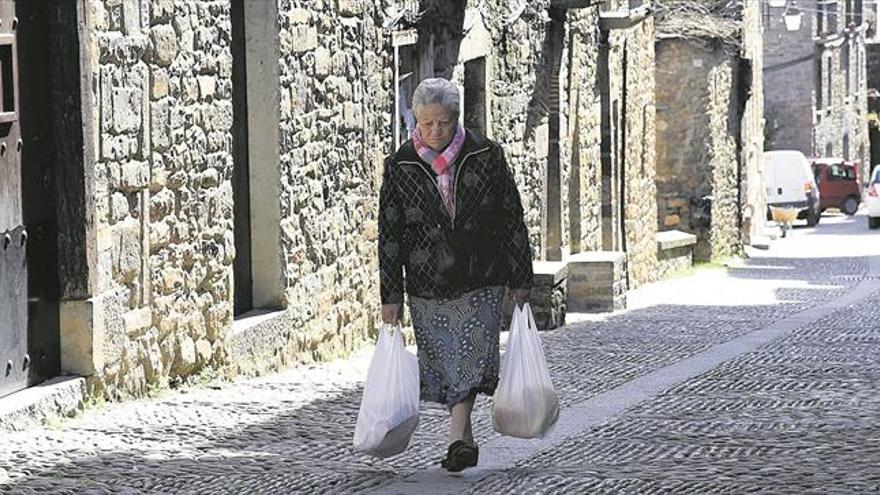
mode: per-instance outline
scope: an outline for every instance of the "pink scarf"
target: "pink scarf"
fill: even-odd
[[[455,212],[453,174],[450,165],[455,159],[461,150],[465,139],[465,132],[463,127],[459,125],[450,143],[443,152],[437,152],[426,145],[422,140],[418,128],[414,129],[411,135],[414,147],[421,159],[432,166],[433,171],[438,174],[437,181],[442,200],[450,216],[454,218]]]

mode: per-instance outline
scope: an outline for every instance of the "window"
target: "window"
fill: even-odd
[[[832,0],[825,2],[824,8],[826,12],[825,16],[826,22],[826,28],[825,33],[833,33],[837,32],[838,28],[838,18],[839,8],[838,4],[836,0]]]
[[[827,66],[825,71],[826,75],[826,83],[825,106],[829,107],[833,105],[832,101],[833,93],[833,72],[831,67],[833,60],[830,56],[825,58],[826,63],[825,65]]]
[[[815,65],[815,73],[816,86],[815,90],[816,106],[816,110],[819,111],[823,109],[825,103],[824,100],[823,75],[822,70],[823,66],[822,62],[822,58],[817,58]]]

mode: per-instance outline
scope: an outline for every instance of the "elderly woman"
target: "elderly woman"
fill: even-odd
[[[441,463],[450,472],[477,465],[478,449],[472,436],[471,413],[477,393],[491,395],[497,386],[499,369],[499,338],[502,301],[506,287],[518,305],[528,300],[533,277],[531,254],[519,193],[501,146],[458,124],[460,101],[459,89],[446,79],[434,78],[422,81],[412,95],[416,126],[410,139],[386,160],[380,197],[379,226],[379,254],[382,319],[385,324],[398,324],[406,292],[418,347],[422,399],[446,405],[451,415],[448,451]]]

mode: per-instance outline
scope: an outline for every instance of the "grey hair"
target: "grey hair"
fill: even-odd
[[[412,101],[413,113],[417,116],[423,107],[434,104],[440,105],[449,113],[453,120],[458,120],[461,99],[458,87],[448,80],[443,78],[428,78],[421,81],[413,93]]]

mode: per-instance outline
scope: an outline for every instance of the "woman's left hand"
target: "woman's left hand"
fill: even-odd
[[[511,289],[510,292],[511,299],[519,306],[521,306],[529,302],[531,289]]]

